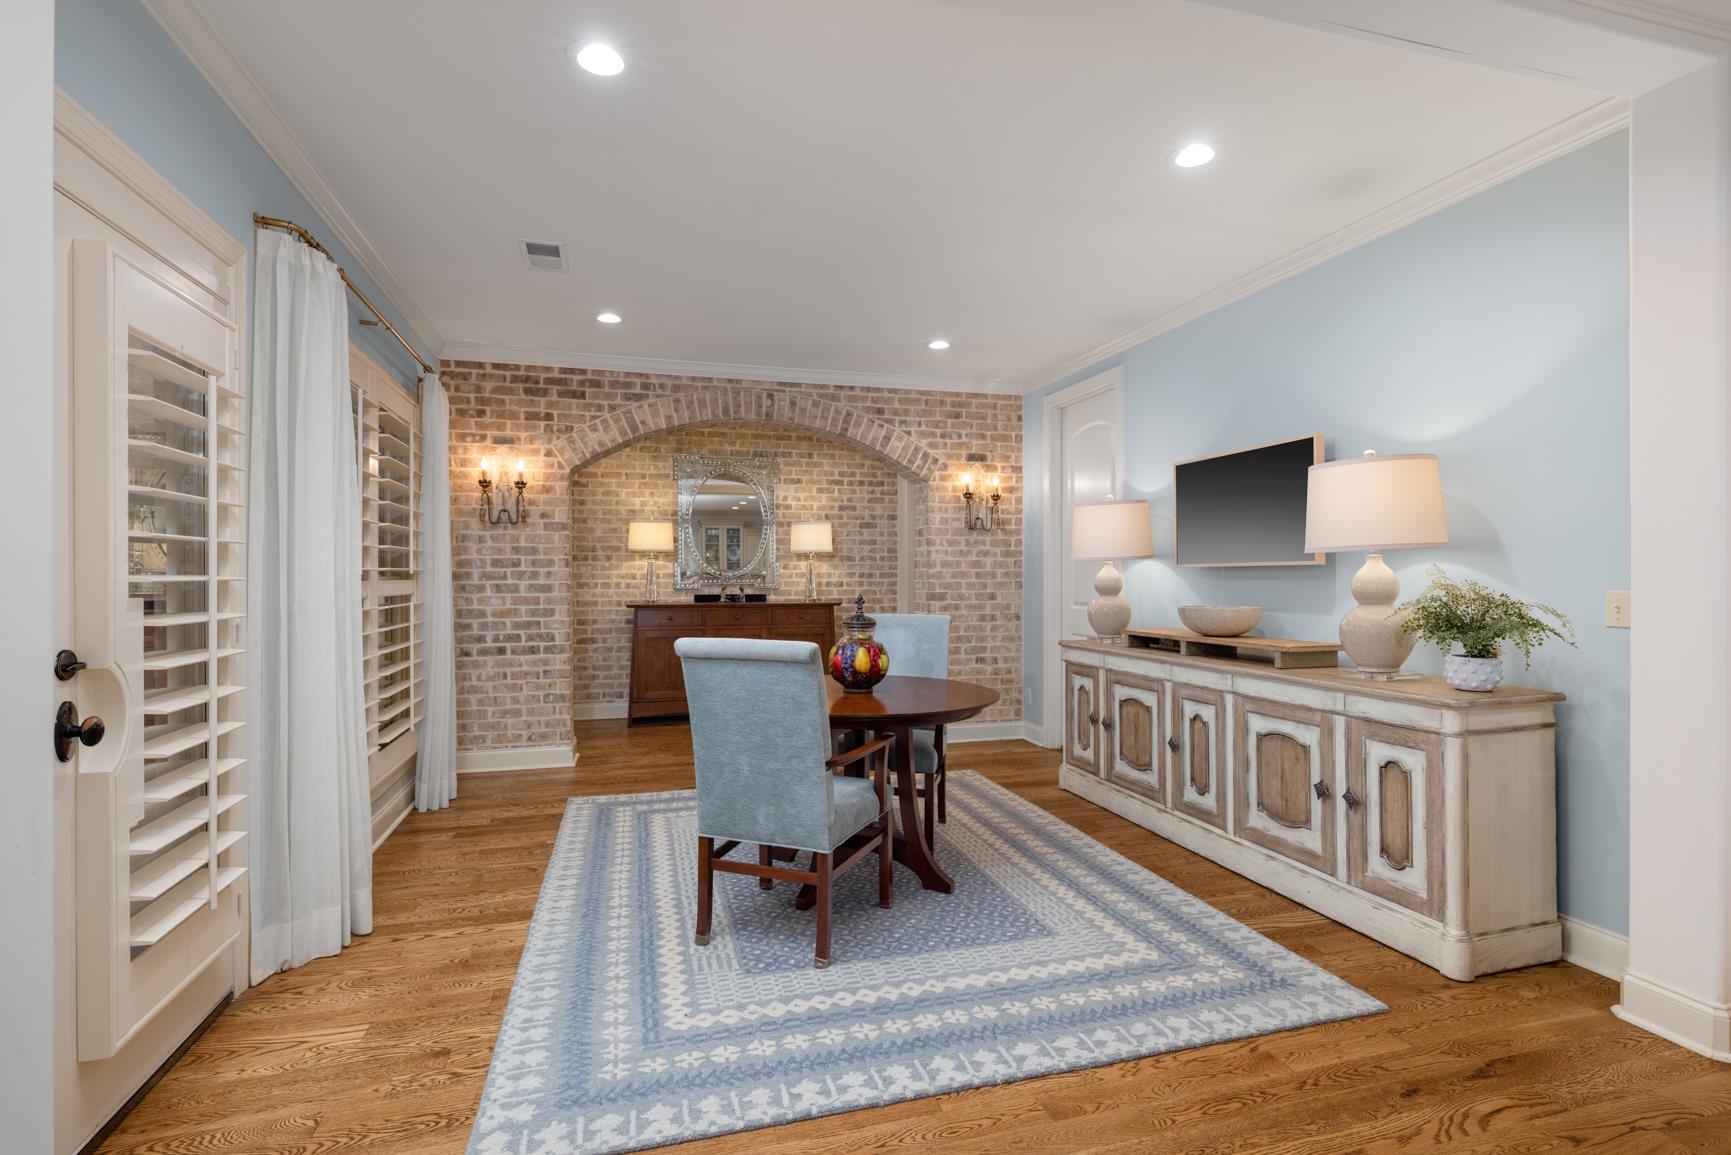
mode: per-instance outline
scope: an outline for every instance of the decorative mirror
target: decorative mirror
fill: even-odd
[[[779,479],[777,462],[769,458],[715,459],[694,455],[674,455],[674,468],[678,489],[677,557],[674,586],[680,589],[731,586],[748,586],[769,589],[780,587],[774,486]]]

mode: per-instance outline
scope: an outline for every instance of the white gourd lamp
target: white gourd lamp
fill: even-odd
[[[815,579],[815,555],[833,555],[834,549],[832,524],[826,521],[794,522],[791,528],[791,549],[796,555],[804,554],[807,562],[806,601],[817,601]]]
[[[675,539],[674,523],[669,520],[650,520],[628,522],[627,551],[648,554],[645,599],[653,603],[658,598],[655,563],[657,554],[673,552]]]
[[[1379,456],[1368,450],[1363,456],[1312,465],[1308,471],[1305,552],[1312,553],[1370,551],[1362,568],[1353,577],[1351,589],[1358,604],[1341,619],[1340,638],[1347,655],[1362,676],[1378,680],[1395,679],[1417,640],[1403,629],[1404,614],[1396,608],[1400,587],[1394,571],[1383,561],[1381,550],[1400,548],[1430,548],[1447,546],[1448,538],[1438,460],[1432,453]]]
[[[1122,596],[1123,578],[1113,562],[1153,557],[1151,524],[1147,502],[1138,500],[1076,505],[1072,512],[1072,557],[1078,560],[1102,560],[1103,564],[1094,579],[1095,596],[1087,609],[1088,622],[1099,641],[1120,642],[1131,619],[1131,604]]]

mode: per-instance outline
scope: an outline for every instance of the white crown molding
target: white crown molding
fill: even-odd
[[[412,333],[435,349],[443,339],[407,288],[395,275],[343,204],[299,140],[249,72],[192,0],[139,0],[145,8],[192,63],[276,165],[297,189],[386,298],[398,308]]]
[[[54,96],[54,130],[226,264],[239,266],[249,250],[242,239],[233,237],[200,207],[166,179],[110,129],[57,85]]]
[[[1577,5],[1731,44],[1731,13],[1720,0],[1571,0]]]
[[[440,359],[528,364],[654,374],[904,390],[925,390],[972,393],[1015,394],[1022,392],[1014,384],[1002,380],[974,381],[951,378],[810,369],[788,367],[690,361],[554,351],[491,345],[456,344],[446,346],[440,353]]]
[[[1036,392],[1135,346],[1430,215],[1628,125],[1629,102],[1612,97],[1431,184],[1263,266],[1227,282],[1138,327],[1046,367],[1023,382],[1018,391],[1025,394]]]

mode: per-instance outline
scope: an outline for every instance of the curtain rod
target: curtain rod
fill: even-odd
[[[338,264],[337,272],[349,290],[374,316],[380,324],[396,339],[415,361],[426,375],[435,374],[435,369],[422,358],[397,329],[382,313]],[[308,230],[289,220],[254,213],[252,218],[256,226],[277,229],[295,234],[308,245],[336,263],[334,257]],[[362,324],[372,324],[363,318]]]

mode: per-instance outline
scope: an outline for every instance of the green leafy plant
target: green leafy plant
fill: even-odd
[[[1567,616],[1550,606],[1523,601],[1472,579],[1457,581],[1435,564],[1427,571],[1431,582],[1418,597],[1401,605],[1404,629],[1447,653],[1458,643],[1465,657],[1498,658],[1502,641],[1520,650],[1529,667],[1533,649],[1552,637],[1576,647],[1572,623]]]

